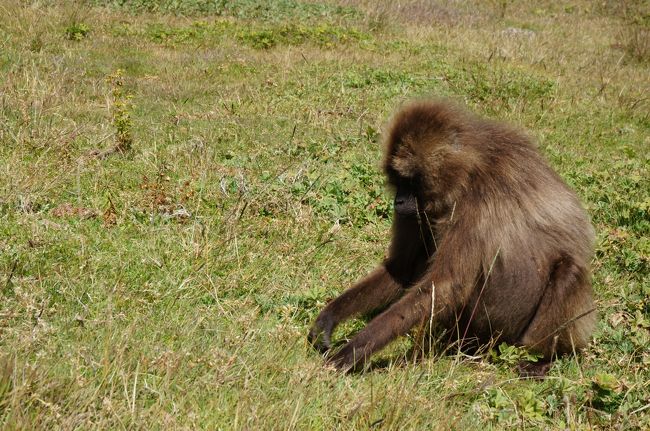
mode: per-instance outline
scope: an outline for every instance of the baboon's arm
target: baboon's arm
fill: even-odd
[[[395,300],[403,292],[403,286],[388,273],[385,266],[381,265],[366,277],[361,280],[327,305],[318,316],[309,334],[309,340],[319,351],[326,351],[330,346],[330,337],[332,332],[337,325],[353,316],[367,314]]]
[[[340,369],[347,370],[364,363],[372,354],[385,346],[395,338],[406,333],[414,326],[428,317],[431,311],[431,288],[422,283],[414,287],[399,300],[374,319],[347,344],[327,361]]]
[[[430,268],[414,286],[410,288],[401,298],[373,320],[339,351],[327,360],[340,369],[349,369],[362,364],[373,353],[381,349],[397,337],[403,335],[416,325],[432,317],[437,320],[448,321],[454,317],[456,312],[468,301],[474,287],[475,273],[478,263],[473,257],[476,253],[463,253],[466,259],[458,258],[458,253],[452,253],[448,250],[463,250],[455,240],[457,236],[448,236],[430,263]]]

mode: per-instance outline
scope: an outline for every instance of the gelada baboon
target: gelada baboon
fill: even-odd
[[[420,101],[409,104],[397,113],[388,129],[383,167],[389,183],[395,190],[392,238],[387,258],[377,269],[327,305],[317,318],[308,339],[319,350],[326,353],[327,361],[339,369],[348,370],[361,367],[372,354],[417,325],[430,325],[447,330],[461,345],[484,345],[497,340],[524,347],[542,356],[539,362],[520,364],[521,374],[541,376],[545,374],[553,356],[578,350],[587,344],[596,321],[589,266],[592,254],[593,228],[576,195],[549,166],[526,136],[500,123],[479,118],[448,101]],[[329,353],[331,333],[339,323],[353,316],[366,314],[386,308],[338,351]]]

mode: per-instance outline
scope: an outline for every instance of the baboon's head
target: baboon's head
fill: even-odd
[[[435,211],[436,204],[442,204],[455,193],[458,188],[465,186],[471,171],[480,158],[467,140],[472,124],[472,117],[464,111],[448,103],[432,101],[414,102],[400,110],[392,120],[386,134],[384,168],[390,186],[395,189],[395,210],[398,216],[416,215],[416,208],[422,211]]]

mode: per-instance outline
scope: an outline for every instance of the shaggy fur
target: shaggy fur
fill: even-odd
[[[388,257],[377,269],[327,305],[318,317],[309,335],[310,341],[321,351],[329,350],[331,333],[338,324],[353,316],[388,307],[341,349],[326,359],[340,369],[349,369],[364,363],[370,355],[415,326],[432,320],[436,326],[448,329],[464,345],[479,345],[498,340],[525,347],[544,356],[539,368],[524,367],[523,372],[544,374],[553,355],[572,352],[587,345],[596,320],[590,277],[589,263],[592,255],[593,229],[575,194],[549,166],[526,136],[504,124],[479,118],[449,102],[441,101],[421,101],[410,104],[396,114],[388,130],[383,167],[390,184],[398,190],[409,189],[417,201],[415,216],[406,216],[396,211]]]

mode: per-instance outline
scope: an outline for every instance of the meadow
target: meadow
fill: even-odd
[[[644,0],[565,1],[314,0],[144,0],[28,1],[0,0],[0,429],[400,429],[650,429],[650,6]],[[403,338],[376,356],[371,371],[346,375],[327,367],[306,340],[308,329],[323,305],[369,271],[385,256],[393,205],[380,168],[382,128],[393,111],[408,99],[431,96],[453,97],[480,114],[526,128],[552,166],[578,192],[598,232],[592,271],[600,321],[589,348],[581,354],[557,360],[544,381],[520,379],[514,366],[525,353],[511,346],[497,346],[476,357],[438,347],[422,359],[411,356],[417,333]],[[336,329],[336,340],[345,340],[365,323],[362,318]]]

